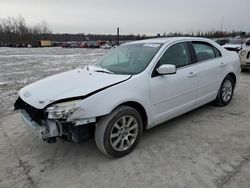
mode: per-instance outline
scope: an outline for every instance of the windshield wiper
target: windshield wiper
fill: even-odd
[[[87,70],[89,71],[90,70],[96,72],[98,72],[110,74],[114,74],[114,73],[106,69],[101,67],[91,66],[87,66]]]
[[[106,70],[94,70],[94,72],[98,72],[110,74],[115,74],[113,72]]]

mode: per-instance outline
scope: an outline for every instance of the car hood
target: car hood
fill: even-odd
[[[111,74],[103,72],[96,72],[97,68],[91,66],[83,69],[77,69],[58,74],[38,81],[31,84],[23,88],[19,92],[19,97],[27,103],[35,108],[42,109],[48,105],[57,101],[69,98],[79,97],[83,97],[99,91],[106,88],[124,81],[130,78],[132,75],[123,75]]]

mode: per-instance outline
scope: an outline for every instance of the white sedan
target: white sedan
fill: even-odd
[[[242,72],[250,70],[250,38],[248,38],[245,43],[242,50],[238,53],[240,57],[241,65],[241,70]]]
[[[15,109],[21,111],[23,119],[27,125],[34,129],[35,133],[43,140],[49,142],[55,142],[57,137],[77,142],[81,142],[95,136],[96,146],[106,155],[110,157],[121,157],[131,152],[136,146],[144,130],[151,128],[164,122],[205,104],[214,101],[217,105],[224,106],[230,103],[240,70],[240,63],[239,56],[234,52],[230,52],[211,40],[202,38],[180,38],[161,38],[131,42],[123,45],[113,50],[93,65],[59,74],[43,79],[25,87],[19,91],[19,97],[15,103]]]

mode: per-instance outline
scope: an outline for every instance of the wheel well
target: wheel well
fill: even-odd
[[[236,78],[235,74],[231,72],[232,73],[227,74],[233,79],[234,83],[234,88],[236,84]]]
[[[146,112],[144,108],[140,103],[132,101],[128,101],[130,102],[126,102],[119,105],[120,107],[120,105],[124,105],[129,106],[137,110],[140,114],[142,118],[143,124],[143,128],[145,131],[148,121],[148,117]]]

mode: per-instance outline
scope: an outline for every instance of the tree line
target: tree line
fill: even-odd
[[[62,34],[58,33],[53,35],[46,21],[42,21],[36,25],[32,26],[27,25],[25,19],[21,16],[16,17],[9,17],[0,19],[0,44],[18,44],[16,43],[29,44],[33,45],[39,40],[45,39],[58,42],[75,41],[95,41],[99,40],[112,41],[117,41],[117,35],[93,34],[86,34],[82,33],[76,34],[70,34],[66,33]],[[216,38],[233,37],[242,35],[242,31],[209,31],[205,32],[198,32],[182,33],[180,32],[157,34],[153,36],[144,34],[140,35],[141,34],[133,35],[135,34],[124,35],[120,35],[119,38],[121,40],[137,40],[153,38],[158,37],[167,37],[174,36],[172,37],[183,36],[203,37],[210,38]],[[244,33],[246,37],[250,37],[250,32]]]
[[[33,42],[43,38],[44,37],[51,34],[51,32],[46,21],[43,21],[33,26],[29,26],[27,25],[25,19],[21,16],[17,16],[19,17],[9,17],[0,19],[0,43],[8,43],[6,44],[13,43],[33,43]]]
[[[140,34],[135,35],[131,34],[127,35],[120,35],[119,38],[121,40],[128,41],[147,39],[159,37],[177,37],[182,36],[191,37],[195,37],[216,38],[227,38],[239,36],[242,36],[242,31],[229,31],[231,32],[226,31],[220,32],[222,31],[209,31],[207,32],[197,32],[185,33],[177,32],[171,33],[165,34],[167,33],[152,35],[148,35],[144,34],[140,35]],[[52,41],[62,42],[73,41],[89,41],[87,40],[94,41],[100,40],[111,41],[116,41],[117,39],[117,35],[93,34],[86,34],[82,33],[76,34],[72,34],[66,33],[62,34],[58,33],[59,34],[51,34],[50,37]],[[250,37],[250,31],[249,33],[245,33],[244,37]]]

